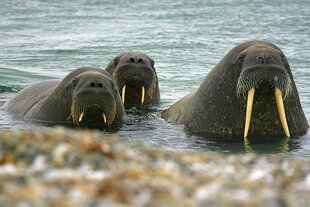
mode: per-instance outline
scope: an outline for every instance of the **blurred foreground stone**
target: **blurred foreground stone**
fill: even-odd
[[[51,206],[65,207],[70,206],[80,207],[89,206],[93,207],[102,206],[157,206],[279,206],[310,206],[310,161],[274,156],[246,155],[226,155],[214,153],[191,153],[173,152],[149,147],[139,143],[129,143],[96,131],[75,131],[62,128],[55,129],[24,131],[0,131],[0,206],[38,207]]]

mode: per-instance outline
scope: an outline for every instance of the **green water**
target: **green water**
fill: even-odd
[[[228,51],[241,42],[257,39],[273,42],[283,50],[289,61],[299,93],[303,108],[308,120],[310,120],[310,10],[310,1],[278,0],[244,1],[240,0],[212,1],[175,1],[171,0],[127,1],[123,0],[105,1],[76,0],[66,1],[46,1],[1,0],[0,8],[0,106],[22,88],[37,81],[52,78],[62,78],[76,67],[87,66],[104,68],[108,62],[118,54],[128,51],[137,51],[145,53],[154,59],[160,85],[161,101],[158,110],[166,108],[185,95],[198,88],[205,76],[222,58]],[[127,140],[142,140],[147,143],[175,150],[192,150],[230,152],[241,152],[276,153],[287,156],[310,157],[310,134],[289,140],[261,138],[246,145],[240,140],[218,140],[203,138],[193,135],[181,126],[168,123],[160,118],[160,111],[144,115],[129,115],[128,120],[116,134]],[[14,119],[9,115],[0,110],[0,128],[30,128],[43,127]]]

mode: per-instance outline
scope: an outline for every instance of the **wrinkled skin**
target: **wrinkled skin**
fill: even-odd
[[[109,73],[101,69],[84,67],[76,69],[70,73],[62,80],[48,80],[37,83],[26,88],[21,91],[4,105],[5,110],[17,116],[30,121],[57,124],[70,124],[86,126],[100,126],[105,127],[122,123],[125,114],[125,110],[120,98],[115,82]]]
[[[112,60],[105,69],[108,72],[112,75],[116,82],[121,96],[124,102],[125,108],[138,107],[145,107],[147,108],[159,103],[160,95],[157,76],[153,60],[144,54],[136,52],[128,52],[119,55]],[[144,97],[142,94],[142,87],[144,87]]]
[[[303,135],[308,130],[309,126],[301,106],[296,86],[294,82],[290,67],[284,54],[278,47],[271,43],[260,41],[250,41],[238,45],[229,52],[208,74],[198,90],[186,96],[163,112],[162,117],[168,121],[180,124],[184,124],[190,131],[207,133],[209,136],[222,137],[239,137],[245,135],[245,120],[247,108],[247,95],[252,87],[255,92],[252,113],[250,117],[250,124],[248,132],[248,137],[269,136],[287,136],[281,123],[275,98],[275,90],[278,88],[283,98],[283,102],[288,126],[291,136]]]

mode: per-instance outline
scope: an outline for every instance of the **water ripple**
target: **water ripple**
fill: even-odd
[[[159,107],[162,109],[168,107],[185,95],[198,88],[206,75],[224,56],[229,50],[239,43],[250,40],[257,39],[274,42],[282,49],[288,58],[306,116],[310,120],[310,71],[310,5],[308,0],[301,0],[297,3],[293,0],[284,1],[278,0],[271,1],[263,0],[255,1],[233,0],[190,1],[156,0],[145,1],[137,0],[130,1],[118,0],[113,1],[83,0],[74,1],[70,0],[65,3],[61,0],[49,1],[15,1],[5,0],[0,2],[0,91],[9,92],[21,89],[30,84],[40,80],[52,78],[61,78],[77,67],[90,66],[104,68],[112,58],[121,53],[128,51],[138,51],[146,53],[155,60],[155,66],[158,73],[162,101]],[[137,121],[123,127],[118,134],[125,139],[135,139],[144,140],[155,145],[173,149],[214,150],[234,152],[243,150],[240,144],[217,143],[212,140],[202,141],[196,136],[187,133],[182,126],[167,123],[155,112],[155,116],[145,117],[139,122],[137,116],[132,119]],[[310,143],[306,141],[310,134],[294,144],[290,156],[299,155],[303,157],[309,156]],[[15,126],[25,128],[27,124],[12,119],[0,114],[5,119],[0,119],[0,128]],[[2,103],[10,98],[13,93],[0,93],[0,99]]]

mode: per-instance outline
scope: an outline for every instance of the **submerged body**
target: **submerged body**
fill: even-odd
[[[62,80],[48,80],[37,83],[26,88],[21,91],[14,97],[2,106],[6,111],[26,120],[37,122],[41,122],[55,124],[69,124],[91,126],[104,126],[117,125],[122,123],[125,113],[124,107],[122,103],[115,83],[112,77],[105,71],[101,69],[84,67],[76,69],[70,73]]]
[[[111,74],[115,80],[118,86],[119,92],[122,98],[125,108],[138,107],[150,107],[154,105],[159,103],[160,97],[157,74],[154,65],[154,61],[150,58],[144,54],[136,52],[127,52],[117,56],[106,66],[105,70]]]
[[[216,137],[249,136],[281,136],[300,135],[305,134],[309,126],[301,106],[296,86],[288,63],[284,54],[278,47],[271,43],[260,41],[250,41],[238,45],[229,52],[208,74],[198,90],[186,96],[163,112],[162,117],[168,121],[183,124],[193,132],[204,132]]]

